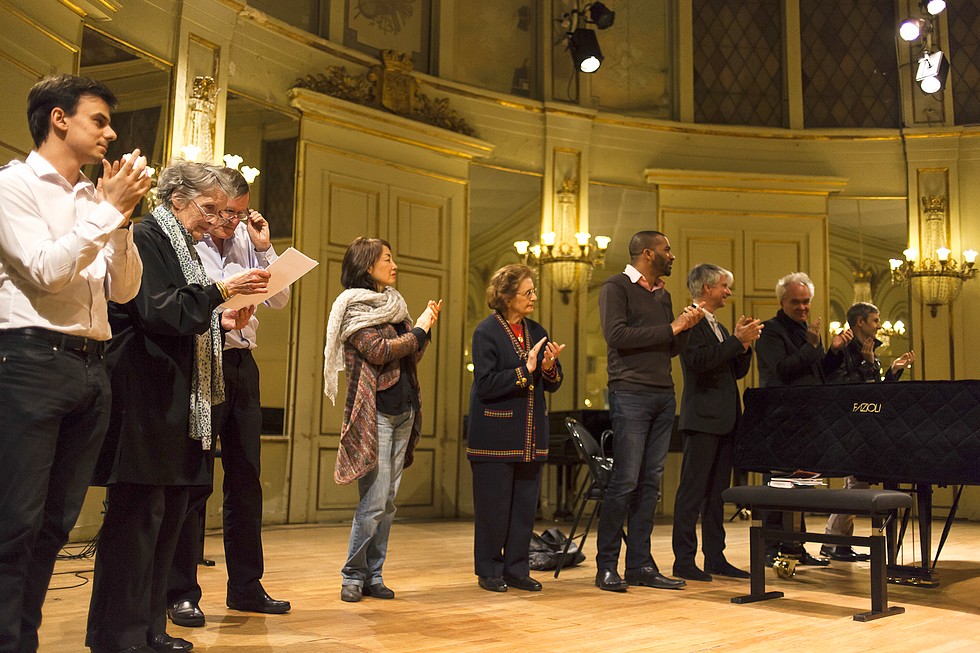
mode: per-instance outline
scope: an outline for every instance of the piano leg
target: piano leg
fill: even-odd
[[[933,491],[931,485],[919,483],[914,485],[911,491],[915,493],[918,512],[921,562],[917,565],[898,565],[897,560],[889,562],[888,569],[888,582],[895,584],[934,588],[939,586],[938,577],[931,564],[932,501]],[[901,547],[900,540],[895,546]]]

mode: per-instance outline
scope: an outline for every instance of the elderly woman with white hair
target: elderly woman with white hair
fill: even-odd
[[[144,266],[138,296],[124,304],[109,303],[109,318],[113,336],[106,354],[111,382],[113,411],[93,483],[106,486],[107,507],[96,560],[86,642],[94,653],[105,651],[190,651],[192,643],[166,634],[166,594],[168,573],[187,507],[189,487],[209,483],[206,452],[211,448],[211,406],[223,402],[222,353],[223,332],[243,327],[255,309],[221,310],[220,305],[234,295],[265,292],[270,274],[264,270],[247,270],[220,282],[209,280],[193,247],[226,207],[231,190],[222,176],[201,164],[174,161],[160,173],[157,190],[161,204],[133,228],[133,237]]]

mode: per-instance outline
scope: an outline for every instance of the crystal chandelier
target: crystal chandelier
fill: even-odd
[[[951,304],[957,297],[964,281],[974,279],[976,275],[975,263],[978,252],[972,249],[964,250],[962,268],[956,259],[951,257],[952,250],[946,244],[946,196],[930,196],[922,198],[925,226],[923,237],[923,251],[921,259],[919,251],[911,247],[904,250],[905,260],[890,259],[892,282],[910,284],[914,295],[923,303],[930,307],[930,314],[936,318],[939,306]]]
[[[543,272],[547,269],[552,286],[561,293],[563,303],[569,303],[571,293],[590,278],[593,270],[603,265],[610,238],[599,235],[594,237],[593,245],[591,233],[575,230],[578,225],[576,205],[578,190],[574,180],[564,179],[561,190],[557,192],[558,214],[555,223],[557,231],[542,232],[540,243],[532,245],[529,241],[516,241],[513,246],[526,265],[533,265]]]

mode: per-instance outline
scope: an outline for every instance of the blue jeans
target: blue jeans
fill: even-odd
[[[402,476],[406,451],[410,440],[414,418],[414,411],[410,410],[396,417],[378,412],[378,464],[372,471],[358,480],[360,500],[354,516],[349,543],[347,560],[342,570],[342,585],[370,586],[383,583],[382,569],[386,556],[389,534],[396,510],[394,502]]]
[[[596,561],[598,569],[616,569],[623,536],[623,523],[627,523],[626,544],[626,569],[631,570],[643,567],[656,567],[650,551],[650,543],[655,509],[660,497],[660,487],[675,414],[676,401],[673,392],[632,393],[633,392],[611,392],[609,397],[613,434],[613,467],[599,518]]]

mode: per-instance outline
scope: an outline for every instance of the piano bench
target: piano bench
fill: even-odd
[[[864,621],[904,613],[904,607],[888,607],[887,592],[885,524],[887,519],[897,515],[898,511],[912,506],[912,497],[904,492],[888,490],[854,489],[776,488],[767,486],[737,486],[725,490],[722,494],[724,501],[744,506],[753,512],[753,524],[750,529],[751,594],[732,598],[733,603],[741,604],[783,597],[783,591],[765,592],[765,542],[769,540],[796,542],[817,542],[834,545],[855,546],[868,546],[871,550],[871,611],[854,615],[854,621]],[[788,531],[763,528],[758,513],[762,510],[809,511],[871,516],[872,534],[866,537]]]

